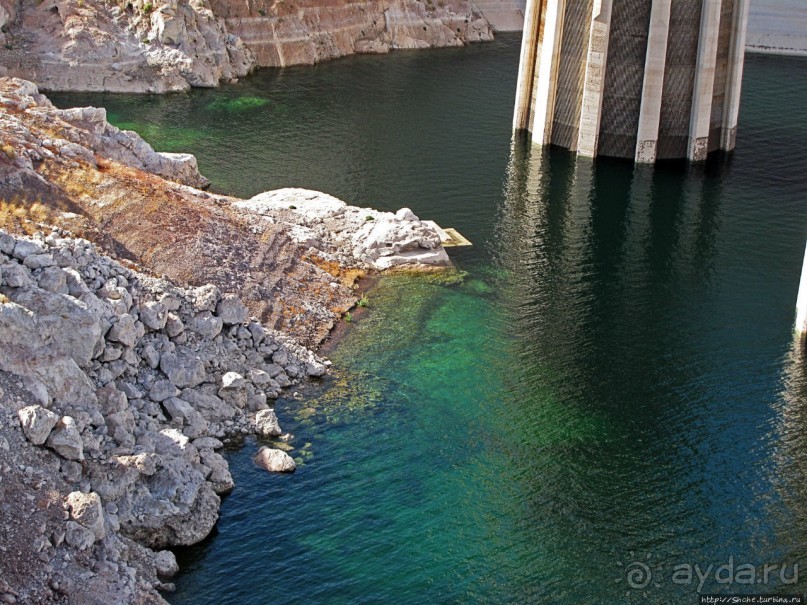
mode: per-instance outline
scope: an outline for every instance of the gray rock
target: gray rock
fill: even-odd
[[[12,255],[15,245],[16,241],[10,234],[6,233],[0,233],[0,252],[7,255]]]
[[[168,311],[163,303],[151,301],[140,305],[140,321],[142,321],[146,328],[156,331],[161,330],[165,327],[168,317]]]
[[[283,432],[279,424],[275,411],[271,409],[267,409],[256,412],[256,427],[257,433],[265,437],[275,437],[280,436]]]
[[[315,360],[310,361],[306,362],[305,367],[306,374],[311,377],[319,377],[324,376],[327,372],[327,368],[324,364],[320,362]]]
[[[233,294],[224,294],[216,309],[216,313],[222,320],[225,325],[243,324],[248,318],[248,310],[237,296]]]
[[[104,538],[106,534],[103,509],[100,496],[96,492],[85,493],[74,491],[68,495],[66,500],[70,515],[71,520],[75,521],[92,532],[95,538],[99,540]]]
[[[23,262],[23,265],[31,269],[40,269],[55,266],[56,263],[52,255],[48,254],[33,254],[26,257]]]
[[[155,369],[159,366],[160,361],[161,357],[159,353],[150,343],[142,348],[141,353],[142,358],[150,368]]]
[[[208,284],[195,289],[193,292],[195,302],[194,306],[197,311],[215,311],[217,305],[221,297],[220,290],[214,285]]]
[[[284,451],[264,446],[260,448],[253,461],[260,467],[271,472],[282,472],[280,473],[293,472],[296,470],[296,464],[292,457]]]
[[[176,397],[179,393],[179,391],[175,385],[168,380],[157,380],[149,391],[149,398],[156,402],[162,402],[169,398]]]
[[[207,478],[213,489],[218,494],[226,493],[232,490],[234,486],[234,482],[226,461],[221,455],[210,450],[206,450],[200,453],[202,463],[211,470]]]
[[[213,437],[205,436],[207,437],[201,437],[194,440],[193,444],[198,450],[202,450],[206,449],[215,450],[219,449],[223,447],[223,443],[219,440]]]
[[[44,252],[44,250],[40,244],[27,240],[20,239],[16,241],[12,254],[15,258],[22,260],[31,255],[40,254]]]
[[[37,335],[48,344],[48,348],[51,354],[58,353],[69,356],[80,366],[87,365],[92,358],[97,343],[102,333],[101,319],[83,303],[68,295],[53,293],[37,288],[10,290],[8,297],[15,303],[31,311],[34,315]],[[30,334],[23,342],[28,346],[34,342]]]
[[[155,553],[153,560],[155,571],[160,578],[169,578],[174,576],[180,571],[175,556],[171,551],[164,550]]]
[[[235,415],[235,410],[221,399],[212,393],[207,393],[202,390],[186,389],[181,392],[181,398],[191,404],[207,421],[217,423],[226,420],[232,419]]]
[[[38,284],[40,288],[53,292],[63,294],[69,294],[69,289],[67,283],[67,275],[64,270],[58,267],[47,267],[41,274],[38,279]]]
[[[3,280],[7,286],[14,288],[24,288],[32,286],[35,283],[31,277],[30,272],[16,262],[12,262],[2,266],[2,270]]]
[[[76,270],[71,268],[64,268],[63,272],[66,278],[66,282],[68,289],[68,293],[75,298],[79,298],[91,292],[83,280],[80,273]]]
[[[167,319],[165,329],[166,334],[171,338],[174,338],[184,332],[185,328],[184,324],[180,318],[176,314],[168,312]]]
[[[173,420],[181,420],[184,424],[183,432],[189,439],[194,439],[200,437],[205,434],[209,426],[207,420],[187,402],[176,397],[172,397],[165,400],[163,404],[166,410]]]
[[[95,533],[76,522],[71,520],[67,522],[66,527],[65,540],[67,544],[79,550],[85,550],[91,547],[95,542]]]
[[[64,416],[56,423],[47,440],[47,445],[64,458],[71,460],[84,460],[84,445],[74,419],[69,416]]]
[[[126,312],[119,317],[118,321],[112,326],[107,334],[107,339],[120,343],[127,347],[133,347],[137,340],[137,330],[134,318]]]
[[[80,462],[69,460],[63,460],[61,466],[61,472],[66,481],[70,483],[75,483],[81,480],[83,472],[83,468]]]
[[[160,360],[160,368],[172,383],[179,388],[185,388],[194,387],[202,383],[206,377],[204,362],[181,349],[176,353],[167,353],[163,355]]]
[[[21,408],[18,413],[24,433],[27,439],[36,445],[41,445],[45,443],[52,430],[59,420],[58,415],[38,405]]]
[[[221,332],[223,325],[222,318],[213,315],[210,311],[203,311],[196,314],[193,318],[190,326],[193,331],[206,338],[213,338]]]
[[[243,409],[247,404],[248,394],[247,387],[248,383],[241,375],[235,372],[228,372],[222,378],[222,385],[218,392],[218,396],[227,403],[239,409]]]
[[[256,348],[259,344],[260,345],[266,335],[265,329],[259,324],[255,322],[251,322],[248,327],[248,328],[253,340],[253,344]]]

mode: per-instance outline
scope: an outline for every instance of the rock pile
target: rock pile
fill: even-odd
[[[99,253],[92,243],[54,231],[45,237],[22,238],[0,231],[0,468],[0,490],[5,508],[19,506],[20,510],[4,510],[4,524],[34,513],[37,524],[0,531],[0,549],[20,555],[0,557],[1,602],[57,602],[67,594],[74,603],[129,603],[150,594],[148,602],[161,602],[153,589],[165,587],[162,579],[177,569],[172,554],[155,550],[194,543],[206,537],[217,520],[220,494],[234,487],[227,463],[218,452],[227,436],[250,433],[279,437],[282,431],[272,404],[283,389],[306,377],[326,374],[328,364],[289,339],[249,318],[247,309],[238,298],[211,285],[187,288],[134,271]],[[273,470],[292,471],[286,460]]]

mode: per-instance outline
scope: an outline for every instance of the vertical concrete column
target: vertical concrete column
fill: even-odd
[[[724,121],[722,126],[721,145],[722,150],[732,150],[735,146],[743,73],[747,25],[750,0],[734,0],[734,6],[732,30],[729,53],[727,83],[724,110]]]
[[[692,161],[700,161],[705,160],[708,153],[708,146],[718,45],[720,28],[721,0],[703,0],[693,96],[691,110],[687,158]]]
[[[807,338],[807,251],[806,249],[797,300],[797,312],[795,330],[798,338],[803,339]]]
[[[594,0],[582,99],[577,148],[579,155],[593,157],[597,155],[598,140],[601,118],[603,93],[609,41],[612,8],[613,0]]]
[[[635,160],[639,163],[654,163],[656,159],[666,61],[671,9],[671,0],[653,0],[651,10],[640,113],[637,132],[637,141]]]
[[[548,0],[544,13],[543,34],[539,52],[537,79],[534,92],[535,99],[533,124],[531,129],[533,142],[542,145],[551,143],[552,125],[554,115],[562,36],[566,0]]]
[[[538,48],[539,44],[540,18],[543,0],[527,0],[518,76],[513,125],[513,130],[523,130],[528,128],[530,124],[530,110],[532,102]]]

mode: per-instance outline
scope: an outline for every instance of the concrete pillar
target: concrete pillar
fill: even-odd
[[[582,97],[577,148],[578,153],[584,156],[593,157],[597,155],[598,139],[600,127],[606,65],[607,60],[611,18],[613,0],[594,0],[584,81],[584,87]]]
[[[639,163],[655,163],[659,129],[670,20],[671,0],[653,0],[650,19],[641,105],[637,134],[637,141],[635,160]]]
[[[543,34],[539,51],[537,79],[534,90],[535,103],[533,122],[531,130],[533,143],[544,145],[551,142],[552,126],[554,115],[562,36],[566,0],[548,0],[544,13]]]
[[[798,338],[803,339],[807,338],[807,251],[806,249],[802,270],[799,290],[797,300],[797,310],[795,330]]]
[[[526,12],[525,16],[518,76],[513,126],[513,130],[523,130],[528,128],[530,124],[530,110],[532,105],[536,63],[539,43],[540,18],[543,7],[543,0],[527,0]]]
[[[750,0],[734,0],[733,23],[728,62],[728,69],[721,141],[721,149],[728,151],[734,149],[736,142],[736,136],[743,74],[746,34]]]
[[[700,161],[705,160],[708,153],[708,148],[718,44],[720,30],[721,0],[703,0],[700,28],[700,32],[691,111],[687,156],[690,161]]]

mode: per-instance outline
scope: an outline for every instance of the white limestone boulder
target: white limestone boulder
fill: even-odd
[[[293,458],[282,450],[266,447],[265,446],[260,448],[254,459],[255,463],[260,467],[270,472],[289,473],[296,471],[296,464]]]

